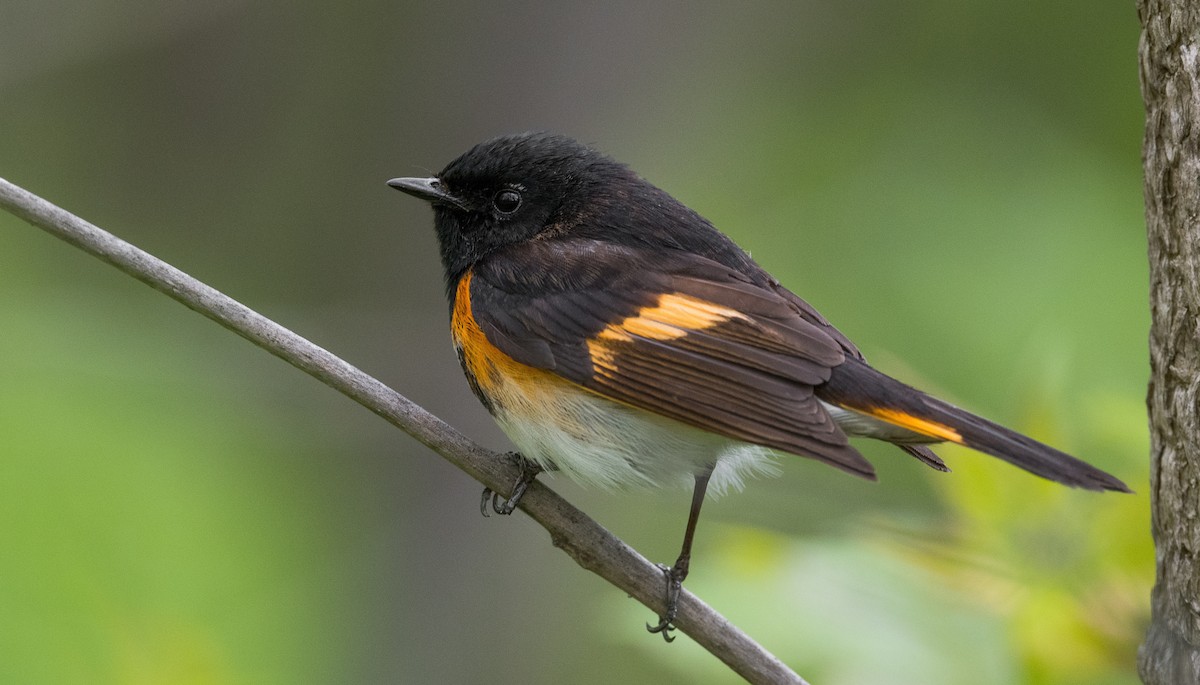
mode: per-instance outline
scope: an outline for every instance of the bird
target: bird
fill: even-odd
[[[681,551],[672,566],[660,565],[666,580],[665,612],[648,629],[671,642],[681,589],[690,567],[693,537],[706,494],[741,489],[748,478],[776,474],[779,457],[803,456],[871,481],[876,478],[872,464],[849,442],[855,436],[890,442],[933,469],[950,470],[928,445],[948,442],[968,447],[1055,482],[1085,490],[1131,492],[1121,480],[1077,458],[916,389],[872,367],[856,345],[807,302],[786,288],[712,223],[622,163],[570,137],[545,131],[498,136],[473,146],[432,177],[393,178],[387,185],[431,204],[445,280],[453,344],[470,388],[517,448],[523,473],[506,502],[491,494],[494,511],[511,514],[531,481],[543,470],[557,470],[586,485],[606,488],[690,486],[693,495]]]

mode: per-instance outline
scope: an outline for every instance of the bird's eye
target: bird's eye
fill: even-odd
[[[510,214],[516,211],[520,207],[522,200],[521,194],[517,191],[512,189],[505,189],[497,192],[493,198],[493,204],[497,211],[503,214]]]

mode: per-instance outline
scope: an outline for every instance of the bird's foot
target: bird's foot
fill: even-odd
[[[673,567],[658,563],[658,568],[663,572],[666,580],[667,588],[666,607],[657,625],[646,624],[648,632],[661,634],[666,642],[673,642],[676,638],[670,633],[676,629],[673,624],[678,612],[678,601],[681,593],[683,580],[687,577],[689,559],[680,558]]]
[[[539,465],[527,459],[517,452],[511,452],[506,455],[516,462],[522,472],[513,486],[511,495],[506,499],[501,500],[501,495],[488,487],[483,490],[481,498],[481,512],[484,517],[489,516],[489,499],[491,509],[500,515],[510,515],[516,508],[529,486],[543,470]]]

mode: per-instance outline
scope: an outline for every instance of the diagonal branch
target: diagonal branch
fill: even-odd
[[[10,182],[0,178],[0,208],[97,257],[216,322],[339,391],[425,444],[482,484],[501,493],[508,493],[520,472],[510,459],[481,447],[432,414],[340,358],[155,257]],[[664,611],[664,580],[660,569],[541,483],[535,482],[520,501],[520,508],[549,532],[553,544],[567,553],[582,567],[593,572],[656,612]],[[679,600],[677,627],[751,683],[793,683],[805,685],[805,681],[735,626],[685,589]]]

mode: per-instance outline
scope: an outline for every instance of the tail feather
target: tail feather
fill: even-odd
[[[1065,485],[1098,491],[1106,490],[1132,492],[1123,482],[1111,475],[1061,451],[921,392],[873,369],[861,360],[848,359],[845,363],[835,368],[829,381],[816,389],[816,394],[824,401],[865,414],[929,437],[957,443],[999,458],[1034,474]]]
[[[905,444],[897,444],[896,446],[913,456],[934,469],[943,472],[949,472],[950,468],[929,448],[923,445]]]

